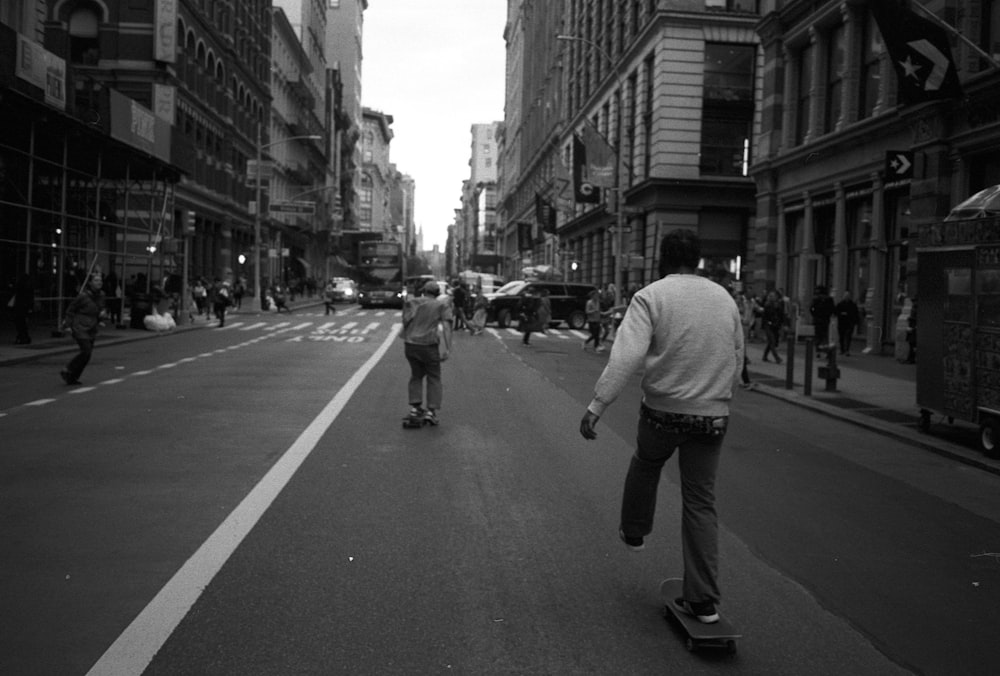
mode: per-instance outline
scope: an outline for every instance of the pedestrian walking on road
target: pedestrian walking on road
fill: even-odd
[[[454,314],[453,327],[455,330],[468,329],[472,331],[466,316],[466,310],[470,294],[469,290],[464,282],[459,282],[455,287],[453,293],[453,310]]]
[[[489,301],[480,289],[476,294],[473,306],[473,315],[471,320],[468,324],[469,331],[473,335],[480,335],[484,330],[486,325]]]
[[[539,331],[539,314],[540,301],[532,289],[526,290],[519,303],[519,329],[523,334],[522,343],[525,345],[530,345],[530,337],[532,332]]]
[[[594,342],[594,348],[596,352],[602,352],[601,341],[601,337],[603,328],[602,321],[601,294],[596,288],[589,293],[585,308],[586,319],[590,336],[583,342],[582,347],[585,351],[590,342]]]
[[[80,384],[79,379],[92,356],[95,340],[101,320],[106,318],[105,301],[103,290],[103,279],[100,273],[95,272],[91,274],[86,284],[79,294],[67,307],[62,327],[69,329],[80,350],[61,372],[61,376],[66,384],[73,385]]]
[[[548,289],[542,288],[539,293],[538,308],[537,314],[538,318],[538,330],[547,335],[551,321],[552,313],[550,294]]]
[[[223,282],[217,278],[214,281],[212,302],[214,315],[219,321],[219,328],[224,328],[226,311],[231,302],[231,296],[228,282]]]
[[[633,551],[644,549],[644,539],[652,531],[658,488],[664,463],[678,451],[683,505],[681,535],[684,566],[683,597],[674,601],[680,609],[705,623],[718,622],[717,606],[721,598],[718,582],[718,528],[715,504],[715,478],[729,417],[730,404],[745,350],[741,318],[734,299],[722,286],[695,273],[701,256],[700,242],[694,231],[683,229],[669,232],[660,243],[660,279],[636,292],[627,310],[607,364],[595,387],[594,395],[579,425],[584,439],[595,440],[597,422],[639,369],[644,370],[636,449],[624,484],[619,537]]]
[[[441,364],[448,359],[451,350],[453,326],[452,303],[439,300],[440,288],[434,280],[425,283],[419,296],[409,296],[403,310],[403,324],[404,354],[410,366],[411,374],[408,383],[409,417],[414,420],[422,416],[425,422],[436,426],[439,422],[437,413],[441,407],[443,396],[443,389]],[[426,380],[426,400],[424,394]]]
[[[849,356],[854,333],[860,321],[859,309],[852,297],[851,291],[845,291],[841,299],[835,307],[839,342],[840,355]]]

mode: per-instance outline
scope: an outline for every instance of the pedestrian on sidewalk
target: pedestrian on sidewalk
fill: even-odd
[[[452,304],[438,299],[440,289],[437,283],[432,280],[425,283],[419,296],[409,296],[403,310],[403,324],[404,354],[410,366],[411,374],[408,383],[409,417],[415,419],[421,416],[427,424],[436,425],[440,422],[436,413],[442,407],[443,389],[441,364],[449,358],[452,343],[453,321]],[[425,400],[428,408],[423,408]]]
[[[784,304],[776,291],[771,290],[766,295],[762,313],[762,322],[766,339],[766,345],[762,359],[765,362],[769,361],[768,356],[773,355],[776,363],[781,364],[782,360],[778,351],[780,340],[781,330],[786,324],[787,319],[784,308]]]
[[[837,324],[840,355],[850,356],[851,343],[856,329],[860,320],[859,308],[853,299],[850,291],[845,291],[841,299],[835,307],[835,314],[837,318]]]
[[[809,308],[815,329],[815,343],[818,349],[825,349],[830,345],[829,334],[829,327],[830,321],[835,311],[835,303],[829,295],[827,287],[821,285],[815,287],[814,295]]]
[[[608,363],[595,386],[595,393],[580,423],[580,432],[586,440],[596,439],[596,424],[639,368],[644,370],[636,450],[631,460],[624,487],[619,535],[627,547],[637,552],[644,547],[644,539],[652,530],[659,482],[664,464],[678,450],[683,505],[681,535],[684,565],[683,597],[676,600],[677,606],[706,624],[718,621],[717,607],[721,597],[718,582],[718,528],[715,504],[715,478],[729,417],[729,406],[744,353],[743,326],[734,298],[721,286],[695,272],[701,257],[700,241],[694,232],[683,228],[666,234],[660,244],[660,280],[637,291],[628,307]]]
[[[14,289],[14,293],[10,302],[13,313],[14,322],[16,331],[15,344],[31,344],[31,339],[28,326],[28,318],[34,307],[34,285],[29,275],[22,272],[18,277]]]
[[[484,293],[479,289],[476,294],[473,304],[473,314],[472,319],[468,323],[469,332],[473,335],[480,335],[484,330],[486,325],[489,303]]]
[[[95,340],[101,320],[107,317],[103,288],[103,278],[100,272],[93,272],[84,287],[74,300],[67,307],[63,324],[63,329],[69,329],[80,350],[60,373],[61,377],[67,385],[81,384],[79,379],[92,356]]]

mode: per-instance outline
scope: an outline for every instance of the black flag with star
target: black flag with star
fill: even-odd
[[[942,27],[911,9],[908,0],[871,0],[869,6],[879,28],[897,76],[900,100],[907,104],[918,104],[924,102],[961,96],[961,87],[953,59],[948,34]]]

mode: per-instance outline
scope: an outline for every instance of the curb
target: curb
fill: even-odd
[[[935,440],[920,432],[913,431],[860,414],[829,405],[796,392],[756,382],[751,390],[773,398],[780,399],[789,403],[866,429],[919,447],[939,455],[1000,476],[1000,462],[992,461],[973,450],[942,440]],[[918,419],[915,412],[914,420]]]

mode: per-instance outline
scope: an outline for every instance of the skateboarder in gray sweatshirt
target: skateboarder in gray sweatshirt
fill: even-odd
[[[595,426],[607,407],[614,402],[634,372],[642,368],[642,401],[639,417],[636,448],[625,481],[619,535],[629,549],[637,551],[644,547],[644,539],[652,530],[659,481],[664,463],[678,450],[683,505],[682,534],[684,569],[683,597],[674,602],[682,609],[705,623],[718,622],[718,533],[714,485],[722,444],[728,424],[729,406],[743,363],[744,345],[741,318],[734,299],[723,286],[696,273],[700,258],[700,241],[693,231],[682,229],[665,234],[660,246],[660,279],[635,293],[625,313],[607,365],[596,384],[594,396],[580,422],[580,432],[588,441],[596,438]]]

